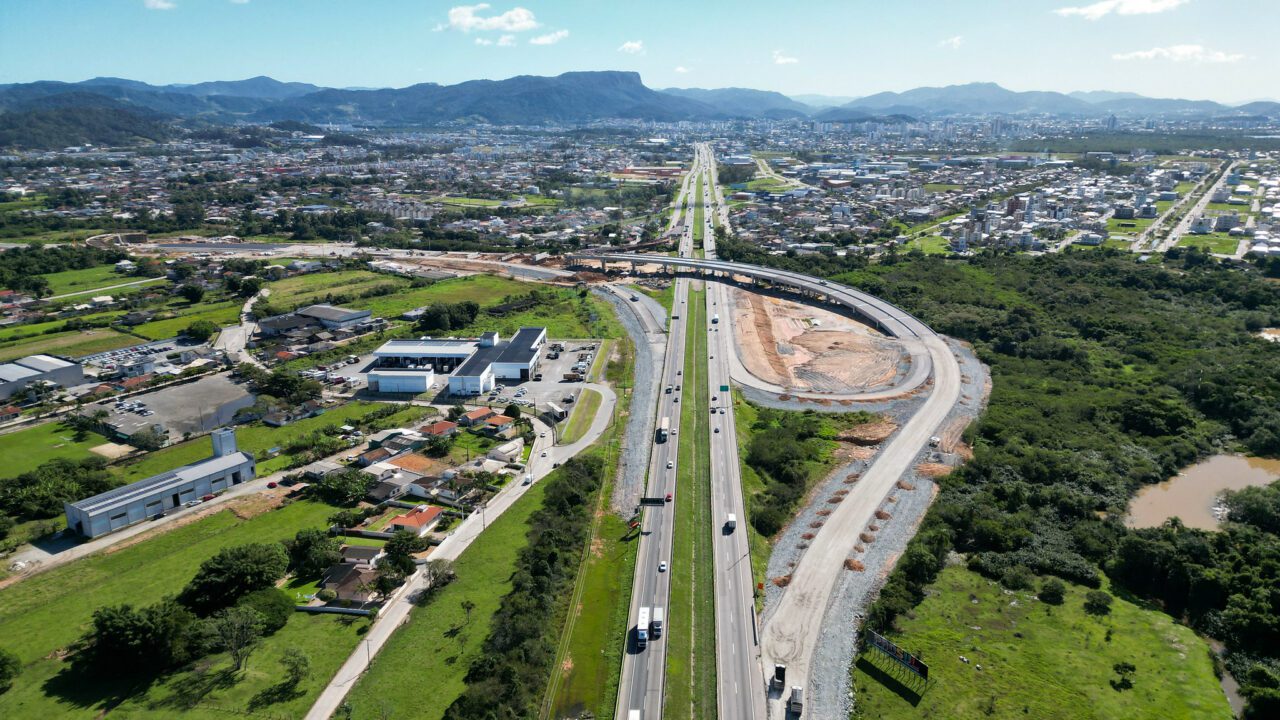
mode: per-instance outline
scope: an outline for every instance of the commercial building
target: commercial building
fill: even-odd
[[[546,343],[546,328],[522,328],[509,340],[503,341],[497,332],[489,332],[474,340],[443,339],[397,340],[389,341],[374,352],[375,366],[366,373],[370,390],[381,392],[419,393],[427,391],[435,381],[436,374],[448,375],[449,393],[457,395],[477,395],[491,390],[499,379],[519,381],[531,379],[536,371],[540,348]]]
[[[141,480],[64,506],[68,528],[88,538],[94,538],[141,521],[209,494],[218,492],[252,479],[255,473],[255,460],[251,454],[238,450],[233,429],[221,428],[211,435],[213,454],[207,459]]]
[[[25,391],[28,387],[41,383],[49,383],[66,388],[84,383],[83,367],[78,363],[46,355],[33,355],[0,365],[0,401]]]
[[[316,321],[329,330],[342,329],[353,327],[371,319],[371,310],[355,310],[323,304],[309,306],[296,311],[296,315]]]

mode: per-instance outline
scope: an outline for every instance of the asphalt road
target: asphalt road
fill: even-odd
[[[669,613],[661,637],[650,637],[647,648],[637,647],[635,625],[642,607],[669,607],[670,573],[658,571],[659,562],[672,563],[675,510],[674,502],[660,506],[644,506],[640,520],[641,528],[629,613],[628,634],[621,673],[616,718],[626,720],[631,710],[640,710],[645,720],[659,720],[664,710],[666,639],[672,629]],[[683,386],[686,339],[685,322],[689,284],[687,279],[677,279],[673,297],[673,317],[667,322],[668,336],[660,380],[656,424],[667,418],[672,431],[665,442],[656,442],[657,427],[651,428],[650,437],[652,444],[645,497],[674,497],[677,490],[680,405],[681,392],[665,393],[665,387]],[[680,235],[679,247],[682,254],[691,254],[693,211],[680,213],[681,204],[686,197],[693,199],[690,192],[697,165],[695,160],[694,170],[688,173],[674,202],[673,218],[679,217],[684,223],[673,221],[667,233]]]

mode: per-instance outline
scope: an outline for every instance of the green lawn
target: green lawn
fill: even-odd
[[[0,202],[0,213],[14,212],[29,209],[39,208],[43,206],[43,196],[37,195],[28,195],[17,199],[4,201]]]
[[[82,331],[74,330],[26,338],[8,343],[0,348],[0,363],[34,354],[53,354],[71,357],[79,357],[118,348],[134,345],[140,342],[137,338],[106,328],[96,328]]]
[[[0,717],[22,718],[33,717],[101,717],[107,709],[141,688],[124,683],[99,682],[73,674],[57,652],[74,642],[86,630],[95,608],[127,602],[136,606],[149,604],[179,591],[193,575],[199,564],[223,547],[251,542],[272,542],[292,537],[299,528],[322,527],[333,508],[302,500],[244,521],[227,510],[118,551],[98,554],[36,576],[0,591],[0,636],[6,649],[17,654],[23,663],[22,673],[11,690],[0,696]],[[296,617],[250,661],[250,671],[232,687],[211,692],[196,709],[199,714],[221,717],[242,699],[253,696],[279,678],[272,659],[285,645],[300,645],[308,651],[318,678],[326,669],[331,673],[355,644],[355,629],[342,630],[333,620]],[[190,695],[195,687],[193,675],[181,673],[151,688],[149,693],[126,700],[130,711],[119,716],[173,717],[178,711],[163,699],[174,694]],[[285,716],[295,716],[310,703],[304,698],[289,705]],[[314,679],[305,689],[313,696],[321,684]],[[214,657],[214,665],[224,666],[226,662]]]
[[[58,295],[121,284],[143,279],[115,272],[114,265],[103,265],[96,267],[72,270],[42,275],[49,283],[50,294]]]
[[[906,246],[910,250],[918,249],[927,254],[933,254],[944,255],[950,253],[949,246],[949,239],[939,235],[930,235],[923,238],[910,240]]]
[[[690,291],[688,300],[687,349],[684,371],[685,402],[681,403],[677,484],[680,489],[675,495],[675,520],[671,567],[667,643],[666,717],[676,720],[714,717],[716,710],[716,679],[715,628],[713,591],[712,520],[710,516],[710,422],[706,410],[709,406],[709,389],[706,382],[707,364],[706,312],[703,291]]]
[[[390,639],[346,698],[356,720],[385,717],[441,718],[447,708],[467,687],[463,679],[471,663],[481,655],[481,647],[491,628],[493,615],[512,586],[511,577],[519,551],[527,544],[528,519],[541,505],[545,480],[533,485],[521,498],[489,526],[460,556],[454,566],[458,579],[431,596]],[[467,600],[475,605],[469,616],[461,605]],[[404,692],[410,688],[429,688],[429,692]]]
[[[1205,235],[1184,235],[1176,244],[1181,247],[1199,247],[1212,253],[1231,254],[1235,253],[1242,238],[1233,237],[1225,233],[1216,232]]]
[[[477,457],[481,457],[487,454],[489,450],[498,445],[499,441],[484,435],[475,434],[469,431],[460,431],[454,437],[454,442],[447,457],[455,464],[461,464]],[[494,406],[498,411],[502,410]]]
[[[131,328],[132,332],[142,337],[154,340],[163,340],[178,336],[184,329],[197,320],[208,320],[221,327],[238,324],[240,312],[244,301],[238,300],[215,302],[204,302],[191,306],[178,308],[176,317],[151,321]]]
[[[1125,220],[1112,217],[1107,220],[1107,228],[1110,233],[1117,234],[1137,235],[1151,225],[1155,219],[1140,219],[1138,218]]]
[[[926,192],[935,193],[941,193],[956,190],[963,190],[963,185],[944,183],[927,183],[922,187]]]
[[[168,283],[167,278],[152,278],[148,279],[126,278],[122,282],[132,282],[136,284],[104,291],[118,302],[126,296],[137,294],[152,290],[157,290],[159,285],[164,285]],[[93,296],[103,293],[103,289],[99,288],[69,294],[54,302],[60,306],[72,305],[84,302]]]
[[[589,389],[583,389],[576,402],[571,416],[560,437],[560,444],[571,444],[583,437],[591,425],[600,407],[603,397],[597,390]]]
[[[354,307],[370,310],[375,316],[394,317],[408,310],[438,302],[447,303],[473,301],[483,306],[497,305],[504,296],[522,294],[546,286],[522,282],[494,275],[475,275],[443,280],[422,288],[407,288],[394,294],[358,300],[350,304]]]
[[[639,291],[657,300],[669,313],[672,309],[674,294],[674,282],[669,284],[665,289],[658,290],[641,285],[633,285],[630,289]]]
[[[695,188],[693,212],[694,216],[692,234],[692,242],[694,247],[699,249],[703,248],[705,219],[704,221],[703,183],[702,176],[699,174]]]
[[[29,471],[48,461],[59,458],[78,460],[91,457],[90,448],[107,442],[106,438],[96,433],[87,433],[83,440],[75,440],[76,433],[63,427],[61,423],[54,421],[16,432],[0,435],[0,457],[5,458],[4,466],[0,473],[3,477],[13,477]]]
[[[1006,593],[995,583],[965,569],[954,567],[944,570],[921,605],[897,622],[901,630],[889,637],[902,647],[920,655],[930,666],[930,685],[920,696],[886,671],[893,662],[865,651],[856,662],[853,672],[858,718],[1034,718],[1038,720],[1159,718],[1228,720],[1233,716],[1215,677],[1206,643],[1164,614],[1116,598],[1109,616],[1095,617],[1083,612],[1084,587],[1070,586],[1063,606],[1052,606],[1034,600],[1032,591]],[[1114,690],[1109,681],[1118,678],[1112,667],[1121,661],[1136,665],[1132,690]]]
[[[749,465],[742,459],[745,455],[752,436],[752,426],[756,423],[758,412],[756,406],[744,401],[739,390],[735,387],[732,393],[734,408],[735,431],[740,452],[740,475],[744,500],[745,514],[739,526],[739,532],[747,532],[753,578],[757,585],[766,581],[768,560],[772,550],[769,539],[760,534],[751,523],[750,519],[756,497],[765,492],[766,488],[765,480]],[[757,598],[757,610],[763,610],[763,595]]]
[[[753,192],[784,192],[792,188],[787,183],[779,181],[771,177],[759,177],[746,182],[746,190]]]
[[[326,296],[342,294],[354,295],[382,286],[405,288],[410,284],[405,279],[364,270],[311,273],[287,278],[267,284],[270,291],[268,301],[272,306],[288,310],[307,305],[327,302]]]

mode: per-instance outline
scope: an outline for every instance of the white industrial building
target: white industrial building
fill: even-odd
[[[499,379],[520,381],[530,379],[535,374],[540,350],[546,342],[546,328],[521,328],[509,341],[502,341],[496,332],[485,333],[477,340],[442,339],[398,340],[389,341],[374,352],[376,365],[366,373],[370,390],[377,392],[416,393],[427,392],[434,382],[436,374],[448,375],[449,393],[459,395],[477,395],[491,390]]]
[[[238,450],[233,429],[221,428],[211,434],[213,455],[207,459],[108,491],[86,499],[64,505],[68,528],[89,539],[144,520],[188,502],[251,480],[255,474],[255,461],[253,455]]]
[[[45,382],[65,388],[84,383],[83,367],[78,363],[47,355],[33,355],[0,365],[0,400],[4,400],[27,389],[30,385]]]

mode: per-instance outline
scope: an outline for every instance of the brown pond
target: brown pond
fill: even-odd
[[[1171,517],[1178,516],[1185,526],[1209,530],[1216,530],[1219,522],[1214,508],[1222,491],[1269,484],[1280,478],[1280,461],[1233,455],[1218,455],[1185,469],[1182,473],[1164,482],[1142,488],[1130,504],[1126,525],[1136,528],[1156,527]]]

